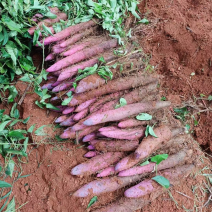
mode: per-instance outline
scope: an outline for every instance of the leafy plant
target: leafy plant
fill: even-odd
[[[183,107],[181,108],[174,108],[174,112],[176,113],[175,117],[182,120],[182,121],[186,121],[185,120],[186,115],[190,112],[187,110],[187,107]]]
[[[0,138],[1,142],[0,147],[0,154],[4,157],[8,154],[24,156],[26,157],[27,156],[26,149],[28,142],[27,132],[26,130],[16,129],[15,131],[14,127],[17,123],[21,122],[25,124],[29,121],[29,116],[26,120],[19,119],[19,113],[16,107],[18,105],[15,103],[12,108],[10,114],[11,116],[3,114],[5,110],[0,110]],[[12,164],[11,163],[10,166],[10,170],[12,166]]]

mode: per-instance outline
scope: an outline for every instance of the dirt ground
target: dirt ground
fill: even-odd
[[[212,5],[210,0],[183,0],[179,1],[167,0],[161,0],[149,1],[143,0],[139,8],[142,14],[152,20],[152,26],[146,29],[136,33],[138,39],[145,52],[151,54],[151,64],[154,65],[157,71],[164,76],[161,86],[163,91],[162,95],[173,101],[180,100],[182,104],[194,106],[196,108],[195,112],[206,110],[211,107],[212,103],[203,99],[199,100],[194,98],[200,98],[200,95],[205,95],[205,98],[212,94],[212,54],[211,50],[212,46],[212,26],[211,22],[212,18]],[[196,119],[199,123],[194,129],[193,137],[205,148],[209,147],[212,151],[212,113],[206,112],[195,116]]]
[[[199,98],[201,93],[207,97],[212,94],[212,55],[211,51],[212,47],[212,5],[210,0],[183,0],[179,1],[167,0],[158,0],[152,1],[148,0],[142,2],[139,7],[141,13],[151,21],[150,25],[140,29],[136,33],[137,38],[145,53],[149,53],[151,57],[150,63],[155,67],[156,72],[163,76],[160,88],[161,92],[160,95],[165,97],[173,103],[175,107],[179,106],[188,105],[195,107],[196,113],[198,110],[206,110],[210,107],[212,103],[204,99],[198,99],[194,102],[194,96]],[[57,144],[55,136],[61,132],[50,127],[46,131],[48,135],[44,137],[33,137],[34,143],[45,143],[39,146],[33,145],[29,146],[29,158],[27,163],[22,165],[23,171],[23,175],[31,175],[25,178],[19,179],[14,186],[13,193],[16,199],[16,204],[20,206],[26,204],[19,210],[22,212],[48,211],[63,212],[85,212],[90,199],[87,198],[82,200],[73,198],[71,194],[82,185],[94,178],[84,178],[74,177],[70,175],[71,168],[85,160],[83,156],[87,151],[80,145],[77,146],[70,142]],[[199,211],[212,211],[212,205],[203,208],[208,196],[202,186],[205,179],[203,173],[211,172],[210,166],[210,162],[203,154],[195,141],[191,143],[195,150],[194,154],[199,155],[198,160],[194,162],[199,166],[198,170],[180,185],[171,190],[171,193],[164,194],[141,210],[142,212]],[[23,109],[23,118],[31,117],[27,127],[35,123],[37,128],[43,125],[51,125],[59,114],[52,112],[48,112],[40,109],[35,106],[34,101],[38,98],[36,94],[28,93],[26,96],[22,105]],[[205,149],[212,148],[212,113],[206,112],[202,112],[199,116],[197,113],[195,117],[200,123],[196,126],[192,125],[191,117],[188,121],[192,126],[193,136]],[[100,196],[95,206],[103,205],[112,201],[118,197],[121,191],[120,190],[115,192]],[[16,85],[20,92],[24,91],[26,86],[23,82]],[[48,143],[55,143],[52,145],[45,145]]]

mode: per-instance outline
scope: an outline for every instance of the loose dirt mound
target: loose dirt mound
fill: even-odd
[[[204,94],[207,97],[212,94],[212,39],[212,19],[211,14],[212,6],[210,1],[206,0],[199,1],[189,0],[176,1],[164,0],[159,0],[151,1],[147,0],[142,2],[139,8],[143,14],[146,14],[148,18],[153,20],[154,26],[147,30],[141,30],[137,35],[141,45],[144,49],[144,52],[151,54],[151,62],[164,77],[162,85],[164,96],[169,97],[172,95],[178,95],[182,101],[187,101],[195,96],[200,98],[200,94]],[[212,135],[212,126],[211,122],[212,118],[212,113],[200,113],[202,114],[196,118],[199,122],[198,126],[194,127],[194,135],[196,140],[202,145],[210,145],[210,149],[212,150],[212,145],[211,141]],[[202,100],[197,102],[197,104],[203,104],[207,108],[212,104],[204,100]]]

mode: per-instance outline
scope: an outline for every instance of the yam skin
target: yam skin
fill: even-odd
[[[109,153],[102,154],[94,157],[86,162],[80,164],[76,166],[71,170],[71,174],[74,175],[80,176],[85,175],[90,175],[115,163],[121,159],[124,155],[124,153],[122,152],[107,152]]]
[[[121,212],[133,212],[137,210],[142,209],[143,207],[151,202],[157,198],[167,190],[162,187],[163,186],[159,186],[159,188],[157,184],[157,189],[153,190],[155,191],[151,193],[151,195],[144,196],[140,198],[131,198],[123,197],[115,201],[111,204],[105,207],[94,210],[92,211],[95,212],[116,212],[114,211]],[[194,169],[195,168],[194,165],[186,165],[184,166],[178,167],[178,168],[174,170],[178,172],[178,174],[173,176],[172,179],[172,185],[175,186],[181,183],[183,178],[184,178],[190,174]],[[169,174],[168,178],[170,176]],[[170,169],[169,172],[170,174]]]
[[[191,150],[182,150],[177,153],[169,156],[168,157],[168,158],[160,163],[161,164],[157,165],[157,170],[163,170],[171,167],[175,167],[175,166],[180,164],[184,162],[185,162],[186,158],[189,157],[189,159],[193,151]],[[139,174],[148,173],[153,172],[155,169],[155,163],[150,163],[144,166],[138,166],[119,172],[118,176],[122,176],[123,177],[127,176],[131,176]]]
[[[173,137],[172,132],[169,128],[168,126],[160,126],[162,127],[155,128],[154,131],[157,137],[158,138],[152,137],[154,136],[149,136],[143,139],[141,143],[135,152],[124,158],[115,166],[115,170],[118,172],[128,169],[135,165],[142,160],[151,155],[151,154],[162,146],[164,145]]]
[[[120,91],[127,90],[131,88],[135,88],[137,87],[146,85],[151,83],[157,81],[157,79],[152,77],[146,76],[139,74],[138,74],[134,76],[130,76],[122,78],[118,78],[107,82],[108,83],[103,85],[98,89],[94,89],[91,91],[85,92],[81,94],[75,94],[72,100],[69,104],[70,106],[74,106],[91,99],[103,96],[103,95],[113,93]]]

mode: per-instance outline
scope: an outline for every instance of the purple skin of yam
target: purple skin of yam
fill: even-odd
[[[68,114],[72,113],[75,109],[75,107],[69,107],[65,109],[62,113],[64,114]]]
[[[51,53],[45,58],[45,61],[49,61],[55,59],[55,55]]]
[[[97,151],[106,152],[113,152],[117,151],[124,152],[128,152],[135,151],[139,145],[139,141],[137,140],[133,140],[129,141],[125,140],[117,140],[113,141],[105,140],[106,141],[101,141],[94,145],[94,146]]]
[[[65,90],[71,87],[72,87],[74,80],[73,78],[72,80],[65,82],[61,83],[52,89],[52,92],[57,92]]]
[[[89,150],[95,150],[95,147],[91,145],[90,145],[86,148]]]
[[[158,166],[157,164],[157,169],[158,171],[163,170],[169,168],[171,168],[180,164],[186,160],[186,157],[188,157],[190,158],[193,151],[191,150],[182,150],[177,153],[169,156],[166,160],[162,161]],[[127,176],[131,176],[139,174],[147,173],[151,172],[155,170],[155,163],[149,163],[149,164],[142,166],[136,166],[126,170],[119,172],[118,176],[126,177]]]
[[[96,57],[96,58],[91,59],[81,63],[77,65],[73,66],[63,69],[63,70],[59,76],[58,79],[58,81],[62,81],[67,79],[73,76],[74,73],[75,75],[78,71],[78,69],[83,69],[87,67],[90,67],[94,65],[98,62],[98,58],[100,57]]]
[[[88,108],[85,109],[77,113],[73,118],[74,121],[79,121],[79,120],[84,118],[84,116],[85,118],[88,113]]]
[[[76,108],[75,112],[79,112],[87,108],[93,103],[96,101],[96,98],[89,100],[81,104]]]
[[[104,169],[98,174],[97,173],[97,177],[106,177],[112,175],[116,174],[115,173],[115,167],[113,166],[109,167],[108,167]]]
[[[56,82],[51,85],[54,87],[58,86],[61,82],[56,81]]]
[[[89,195],[97,195],[109,192],[112,192],[124,187],[134,182],[136,182],[142,177],[138,175],[137,176],[125,177],[119,177],[113,176],[115,177],[106,178],[95,180],[83,186],[74,193],[73,196],[78,197],[86,197]],[[97,156],[98,157],[102,155]]]
[[[63,132],[60,136],[61,139],[67,139],[71,137],[72,138],[73,137],[74,139],[75,135],[75,132],[71,132],[70,130],[67,130]]]
[[[73,126],[71,131],[75,132],[81,130],[85,129],[87,126],[82,124],[77,123]]]
[[[119,129],[107,131],[101,131],[101,135],[103,135],[110,138],[123,139],[130,140],[134,140],[142,138],[145,136],[145,128],[141,127],[133,129],[127,129],[125,130]]]
[[[153,171],[155,167],[155,163],[150,163],[144,166],[139,166],[135,167],[119,172],[118,176],[123,177],[128,176],[132,176],[138,174],[148,173]],[[157,169],[158,171],[158,168]]]
[[[80,51],[86,47],[87,47],[86,43],[82,44],[81,44],[73,46],[72,48],[67,51],[66,50],[63,54],[62,52],[62,56],[70,56],[74,54],[79,51]]]
[[[129,119],[119,122],[118,127],[123,128],[127,128],[139,126],[144,125],[148,122],[144,121],[141,121],[131,118],[133,119]]]
[[[65,29],[60,32],[55,34],[54,36],[50,36],[46,38],[45,37],[44,44],[45,45],[47,45],[54,42],[63,40],[64,39],[72,35],[73,35],[81,30],[82,30],[95,25],[97,24],[96,22],[91,20],[92,21],[85,22],[75,25],[69,27]],[[40,42],[43,43],[43,41]]]
[[[144,196],[153,192],[157,192],[158,189],[161,189],[161,185],[160,185],[153,180],[147,179],[136,185],[126,190],[124,194],[126,196],[124,197],[133,198],[138,198]],[[169,180],[170,184],[176,184],[176,181],[183,180],[181,179],[187,177],[194,168],[194,165],[182,165],[184,166],[179,166],[175,168],[168,169],[164,169],[166,170],[160,172],[159,174]]]
[[[49,109],[52,111],[56,112],[60,112],[60,113],[68,107],[66,106],[55,106],[60,110]]]
[[[51,102],[61,99],[59,97],[55,96],[56,97],[52,97],[50,100]]]
[[[96,137],[96,133],[92,133],[88,135],[87,135],[83,138],[83,142],[88,142],[94,140]]]
[[[106,81],[104,79],[97,75],[95,82],[94,79],[91,83],[90,78],[94,76],[89,76],[83,79],[79,82],[77,87],[76,89],[76,93],[82,93],[87,91],[90,90],[97,88],[106,83]]]
[[[98,153],[94,151],[91,151],[87,152],[84,156],[84,157],[89,158],[95,157],[97,154]]]
[[[142,141],[136,150],[131,154],[119,161],[117,165],[116,163],[115,170],[118,172],[128,169],[132,167],[142,160],[149,156],[150,155],[155,151],[160,148],[161,148],[161,145],[165,145],[172,137],[172,133],[168,126],[162,126],[154,129],[155,134],[158,136],[157,138],[153,137],[149,137],[149,136],[142,140]]]
[[[115,39],[107,41],[100,43],[102,44],[95,45],[90,48],[83,50],[80,51],[57,62],[46,70],[48,72],[52,72],[57,71],[74,64],[76,63],[84,60],[101,53],[107,50],[108,49],[113,48],[117,46],[117,40]]]
[[[66,120],[67,119],[69,118],[65,115],[63,115],[59,117],[55,120],[55,123],[60,123]]]
[[[84,129],[78,132],[78,138],[79,140],[83,138],[84,136],[89,134],[97,130],[99,129],[97,128],[99,128],[103,125],[95,125],[97,126],[87,127]],[[65,131],[59,136],[64,139],[67,138],[72,139],[76,138],[76,132],[74,132],[70,130],[69,131]]]
[[[75,120],[74,122],[73,117],[75,115],[73,115],[71,116],[62,122],[61,121],[60,126],[73,126],[75,124]]]
[[[98,113],[94,114],[96,115],[91,115],[87,120],[83,122],[84,125],[89,126],[95,125],[101,123],[109,122],[113,121],[117,121],[128,117],[134,115],[144,112],[147,112],[151,110],[158,109],[165,107],[167,107],[171,105],[171,103],[167,101],[160,101],[156,102],[150,102],[140,103],[130,104],[117,109],[107,111]]]
[[[126,190],[124,193],[125,196],[131,198],[137,198],[148,194],[154,191],[155,187],[154,189],[156,183],[151,180],[147,179],[149,180],[145,180],[135,186],[132,187]]]
[[[92,159],[84,163],[82,163],[76,166],[71,170],[71,174],[80,176],[78,175],[92,174],[109,166],[115,163],[121,159],[124,155],[124,153],[118,152],[110,152],[103,154],[99,155]]]
[[[54,46],[52,49],[53,53],[55,54],[59,54],[67,49],[65,48],[63,48],[58,46]]]
[[[93,140],[88,143],[94,146],[97,142],[98,142],[101,140]]]
[[[50,83],[47,83],[42,86],[41,89],[46,89],[46,87],[49,91],[50,90],[53,88],[51,81]]]
[[[34,18],[35,17],[39,18],[43,18],[43,15],[41,14],[36,14],[32,17]]]
[[[108,127],[103,127],[99,129],[100,132],[111,131],[119,129],[117,126],[110,126]]]

